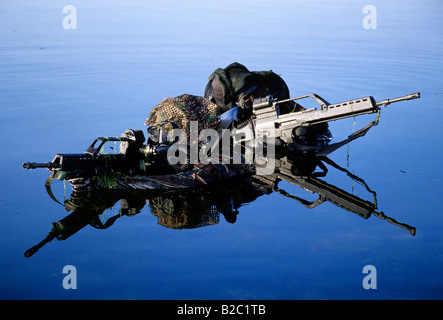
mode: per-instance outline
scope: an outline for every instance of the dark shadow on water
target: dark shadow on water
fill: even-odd
[[[191,229],[219,224],[221,215],[228,223],[235,223],[241,207],[246,204],[254,202],[259,197],[276,192],[283,196],[294,200],[305,207],[311,209],[325,202],[329,202],[349,212],[356,214],[366,220],[372,215],[387,221],[395,226],[408,230],[411,235],[415,235],[415,228],[404,223],[400,223],[377,210],[377,196],[375,191],[371,190],[364,180],[338,165],[328,158],[310,159],[285,156],[276,160],[274,173],[266,175],[251,175],[226,183],[204,188],[182,190],[140,191],[115,191],[73,192],[68,199],[64,200],[63,206],[71,213],[59,221],[52,223],[52,228],[46,237],[40,242],[25,252],[25,257],[29,258],[45,245],[55,239],[60,240],[66,240],[88,225],[98,229],[105,229],[111,227],[121,218],[125,216],[137,216],[146,205],[152,214],[158,218],[158,224],[171,229]],[[372,197],[373,201],[365,200],[326,181],[330,168],[348,175],[350,179],[363,186],[367,193]],[[298,187],[316,195],[318,199],[310,200],[290,194],[281,187],[283,183]],[[120,209],[111,217],[104,221],[102,215],[107,209],[117,206],[120,202]]]

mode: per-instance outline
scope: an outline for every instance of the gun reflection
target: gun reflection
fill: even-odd
[[[378,212],[376,193],[368,187],[364,180],[344,169],[326,157],[313,159],[284,156],[276,160],[274,173],[267,175],[252,175],[221,185],[204,188],[183,190],[153,191],[109,191],[74,192],[63,204],[66,210],[72,212],[62,219],[52,224],[52,228],[46,237],[40,242],[25,252],[25,257],[29,258],[45,245],[54,239],[65,240],[85,227],[89,225],[97,229],[105,229],[110,227],[121,217],[130,217],[139,214],[147,203],[151,213],[158,218],[158,224],[171,229],[190,229],[219,224],[221,214],[227,222],[235,223],[241,206],[254,201],[261,196],[275,192],[294,200],[306,207],[311,209],[325,202],[331,203],[349,212],[354,213],[366,220],[372,215],[387,221],[392,224],[407,230],[414,236],[417,229],[387,216],[382,211]],[[362,185],[373,197],[373,202],[363,199],[321,179],[327,175],[328,171],[326,164],[340,171],[344,172],[352,179]],[[313,202],[291,194],[279,186],[281,181],[319,195]],[[112,216],[104,220],[103,213],[108,209],[116,206],[120,201],[120,209]],[[56,200],[51,192],[50,197]]]
[[[415,236],[416,228],[403,223],[398,222],[394,219],[387,216],[381,211],[377,213],[377,196],[375,191],[371,190],[364,180],[338,165],[330,159],[326,157],[314,161],[304,158],[296,158],[284,157],[278,160],[274,174],[254,176],[254,178],[264,185],[268,185],[272,190],[281,194],[286,197],[296,200],[307,208],[311,209],[325,202],[331,203],[345,210],[356,214],[365,219],[369,218],[371,214],[381,219],[386,220],[392,224],[400,227],[409,231],[412,236]],[[365,200],[338,187],[319,179],[319,177],[325,177],[328,171],[325,163],[340,171],[345,172],[349,177],[363,186],[367,191],[373,195],[373,202]],[[278,187],[279,182],[286,181],[292,185],[296,185],[303,189],[319,195],[315,201],[309,201],[293,195]],[[318,167],[323,171],[315,172],[313,166]],[[304,167],[299,166],[305,162]]]

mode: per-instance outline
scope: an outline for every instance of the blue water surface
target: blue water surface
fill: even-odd
[[[0,187],[0,299],[443,299],[443,215],[440,198],[442,193],[441,142],[443,49],[441,33],[443,26],[443,3],[439,1],[371,1],[372,22],[367,20],[366,1],[268,1],[262,0],[248,1],[153,1],[131,0],[94,1],[74,0],[69,2],[76,10],[76,29],[65,29],[74,22],[63,9],[68,2],[18,0],[0,2],[0,125],[4,151],[0,161],[2,183]],[[120,217],[110,228],[99,230],[87,224],[65,240],[54,239],[29,258],[24,258],[24,252],[44,239],[55,223],[71,213],[48,197],[44,185],[48,170],[24,171],[20,165],[25,161],[51,161],[55,153],[83,152],[96,136],[119,136],[126,128],[145,129],[143,123],[151,108],[165,98],[187,93],[202,96],[209,76],[216,68],[226,66],[236,60],[252,70],[273,70],[284,78],[294,96],[316,92],[332,103],[371,95],[377,100],[392,98],[419,91],[422,98],[392,105],[382,110],[379,124],[364,137],[334,152],[330,159],[362,178],[377,195],[378,212],[417,229],[414,237],[405,229],[373,216],[366,220],[327,201],[312,209],[276,192],[261,196],[239,208],[236,223],[229,223],[222,214],[206,227],[179,230],[165,227],[146,204],[137,215]],[[343,172],[332,169],[323,180],[368,201],[374,201],[374,195]],[[336,142],[373,120],[375,116],[363,116],[356,119],[346,119],[329,124]],[[63,267],[73,265],[77,271],[77,289],[65,289]],[[376,289],[365,289],[363,268],[368,264],[376,268]],[[284,188],[293,195],[314,201],[319,197],[289,183]],[[69,199],[70,187],[57,180],[52,187],[58,200]],[[104,221],[118,213],[123,205],[118,201],[100,217]]]

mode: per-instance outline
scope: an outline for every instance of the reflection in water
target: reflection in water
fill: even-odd
[[[235,223],[241,206],[252,202],[260,196],[274,192],[295,200],[310,210],[324,202],[329,202],[345,210],[356,214],[367,220],[371,214],[409,231],[411,235],[415,235],[415,227],[400,223],[381,212],[377,212],[377,201],[376,192],[370,189],[365,181],[341,167],[328,158],[309,159],[285,156],[276,160],[276,166],[273,174],[267,175],[253,175],[225,184],[198,189],[159,191],[115,191],[73,192],[69,198],[63,202],[67,211],[72,211],[69,215],[57,222],[52,223],[52,228],[49,233],[42,241],[25,252],[25,257],[30,257],[46,244],[54,239],[65,240],[89,224],[96,229],[105,229],[110,227],[120,218],[124,216],[134,216],[140,213],[147,203],[152,214],[158,218],[158,224],[171,229],[190,229],[219,224],[220,214],[227,222]],[[329,169],[326,165],[345,173],[353,180],[362,185],[373,197],[373,202],[365,200],[338,187],[328,183],[324,179],[327,175]],[[293,195],[278,186],[282,182],[296,186],[318,195],[317,199],[312,201]],[[120,201],[120,211],[105,221],[102,216],[106,209],[114,207]],[[51,198],[55,200],[54,196],[50,193]]]

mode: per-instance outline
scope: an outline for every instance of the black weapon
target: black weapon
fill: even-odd
[[[163,153],[167,150],[167,146],[157,145],[144,145],[145,138],[141,130],[128,129],[123,133],[121,137],[98,137],[87,149],[85,153],[73,154],[57,154],[51,162],[40,163],[32,162],[27,162],[23,163],[23,168],[26,169],[46,168],[53,173],[47,181],[52,181],[52,179],[64,180],[83,179],[95,176],[103,176],[110,173],[119,174],[146,174],[146,163],[157,157],[156,156]],[[120,142],[119,153],[100,153],[103,147],[106,142]]]

